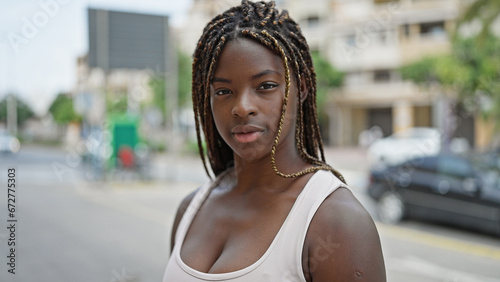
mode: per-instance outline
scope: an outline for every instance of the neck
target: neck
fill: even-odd
[[[286,189],[296,178],[284,178],[276,174],[271,167],[271,156],[270,154],[263,158],[251,161],[245,160],[236,155],[235,156],[235,172],[237,184],[235,188],[243,192],[253,190],[277,190]],[[277,167],[280,172],[287,173],[292,173],[300,171],[312,165],[305,162],[300,156],[295,146],[292,148],[280,148],[278,147],[275,158]]]

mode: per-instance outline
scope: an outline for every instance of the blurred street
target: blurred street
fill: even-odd
[[[18,219],[16,233],[16,275],[7,272],[7,214],[2,211],[0,238],[1,262],[0,281],[160,281],[169,256],[170,230],[177,206],[182,198],[200,185],[206,178],[201,163],[196,156],[187,157],[159,155],[152,158],[151,169],[156,180],[147,182],[126,181],[88,182],[83,164],[72,163],[70,154],[63,150],[40,147],[24,147],[17,156],[0,156],[0,183],[6,183],[7,167],[15,167],[17,176],[16,215]],[[488,235],[413,221],[407,221],[396,226],[377,223],[382,241],[389,281],[500,281],[500,240]],[[375,218],[374,203],[365,193],[367,169],[363,150],[352,148],[342,149],[327,149],[327,160],[342,172],[360,200]],[[65,172],[60,179],[54,167],[54,163],[74,168]],[[6,187],[0,197],[0,210],[7,210]]]

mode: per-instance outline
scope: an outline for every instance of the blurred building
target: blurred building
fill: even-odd
[[[449,102],[439,92],[439,88],[421,89],[411,82],[402,80],[398,70],[401,66],[430,55],[448,52],[451,46],[449,37],[454,28],[454,22],[459,14],[459,0],[435,0],[367,1],[338,1],[330,23],[327,56],[334,66],[345,72],[344,87],[332,95],[331,127],[330,138],[338,145],[355,145],[361,132],[374,126],[380,126],[385,137],[397,131],[411,127],[435,127],[443,129],[448,125],[444,121],[448,116]],[[466,137],[472,144],[474,139],[473,125],[469,117],[464,117],[465,123],[461,124]]]
[[[179,46],[182,51],[189,55],[193,54],[196,45],[200,37],[205,26],[212,18],[226,10],[232,6],[237,5],[242,1],[234,0],[194,0],[185,21],[182,26],[178,27],[175,31]]]
[[[295,0],[275,0],[276,4],[279,9],[287,9],[291,12],[291,16],[300,24],[302,30],[306,36],[311,49],[317,50],[322,46],[325,51],[327,49],[326,45],[325,36],[328,32],[328,27],[326,23],[329,21],[331,12],[335,6],[334,1],[328,0],[317,0],[313,1]],[[207,23],[217,15],[223,12],[229,8],[240,4],[242,0],[194,0],[183,26],[179,27],[176,31],[176,37],[182,50],[188,54],[192,55],[203,30]]]
[[[344,86],[340,89],[330,91],[331,99],[327,111],[329,115],[328,138],[330,145],[357,145],[359,136],[365,131],[377,125],[382,131],[385,137],[397,131],[412,127],[437,127],[447,138],[460,137],[466,139],[471,146],[482,147],[488,145],[492,137],[492,125],[484,123],[482,119],[476,118],[457,106],[457,99],[451,95],[445,95],[438,86],[423,89],[411,82],[402,79],[398,69],[402,66],[420,59],[426,56],[449,52],[451,47],[451,35],[460,12],[469,1],[449,0],[322,0],[315,1],[298,0],[276,0],[278,7],[289,11],[293,19],[299,23],[311,49],[319,51],[336,68],[345,73]],[[204,27],[212,18],[229,7],[241,3],[236,0],[195,0],[188,16],[185,26],[179,29],[177,36],[182,49],[191,55]]]
[[[167,108],[168,112],[172,113],[176,112],[177,96],[177,65],[168,16],[119,11],[113,11],[88,8],[88,34],[89,40],[88,53],[78,59],[77,68],[77,82],[75,86],[75,108],[84,118],[84,136],[95,130],[103,130],[118,116],[138,120],[138,129],[143,137],[154,143],[164,143],[166,139],[166,132],[163,127],[164,123],[172,124],[174,119],[163,117],[162,108]],[[164,88],[166,95],[164,105],[160,105],[153,99],[154,95],[153,86],[154,82]]]

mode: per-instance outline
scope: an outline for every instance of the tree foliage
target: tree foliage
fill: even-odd
[[[178,63],[178,99],[176,107],[183,107],[187,105],[191,100],[191,66],[192,62],[191,57],[180,51],[177,53]],[[153,99],[152,104],[156,106],[165,116],[165,77],[160,74],[152,77],[149,84],[153,93]]]
[[[433,82],[437,82],[439,79],[436,68],[437,62],[441,57],[427,57],[408,65],[403,66],[400,70],[401,74],[404,79],[411,80],[418,84],[426,85]]]
[[[150,78],[149,85],[153,94],[152,105],[160,110],[163,116],[165,116],[165,78],[159,75],[157,75]]]
[[[186,106],[191,100],[191,86],[192,74],[191,76],[192,61],[191,57],[182,52],[178,52],[178,84],[179,98],[178,102],[180,107]]]
[[[122,91],[117,91],[119,92],[108,92],[106,96],[106,112],[108,113],[115,114],[119,115],[127,113],[128,107],[128,98],[129,98],[126,92]]]
[[[335,68],[324,58],[317,52],[312,52],[312,57],[315,70],[316,74],[316,85],[317,89],[316,93],[317,95],[316,99],[317,107],[317,115],[322,136],[327,143],[329,134],[327,133],[328,129],[328,117],[325,106],[326,105],[328,93],[331,88],[336,88],[342,86],[343,82],[344,74]]]
[[[437,82],[445,89],[458,93],[460,98],[467,101],[468,104],[475,103],[474,107],[468,107],[474,110],[482,109],[483,114],[490,115],[496,118],[500,118],[500,38],[489,34],[479,45],[476,38],[457,38],[453,43],[452,51],[448,54],[439,56],[425,58],[401,68],[401,72],[404,79],[408,79],[422,85],[427,85],[433,82]],[[488,101],[486,106],[483,101]]]
[[[343,82],[344,74],[335,68],[325,59],[317,52],[313,52],[312,55],[314,67],[315,67],[317,84],[317,105],[324,105],[326,101],[327,95],[329,89],[341,86]],[[322,107],[318,107],[318,111],[322,111]]]
[[[34,117],[34,113],[30,107],[21,99],[19,97],[15,96],[17,107],[17,125],[21,127],[23,123],[30,118]],[[0,100],[0,122],[6,122],[7,120],[7,108],[8,104],[7,100],[9,96],[8,94],[1,102]]]
[[[480,42],[485,39],[491,31],[492,26],[494,21],[500,17],[500,1],[496,0],[475,0],[469,5],[468,5],[459,19],[458,24],[459,27],[463,25],[477,21],[481,22],[481,30],[477,38]]]
[[[81,116],[76,113],[74,109],[73,100],[71,96],[65,93],[61,93],[57,95],[57,96],[50,106],[49,110],[55,122],[59,124],[66,124],[70,122],[77,122],[81,121]]]

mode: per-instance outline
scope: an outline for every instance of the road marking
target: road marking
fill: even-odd
[[[424,279],[428,282],[430,279],[439,281],[460,282],[496,282],[500,281],[499,279],[457,270],[447,268],[413,256],[409,256],[404,258],[392,259],[387,262],[387,267],[391,272],[395,272],[407,274]]]
[[[377,222],[377,227],[382,236],[389,236],[401,240],[405,240],[447,250],[484,257],[497,260],[500,260],[500,248],[493,247],[475,243],[471,243],[456,239],[447,238],[442,236],[431,234],[424,232],[381,223]]]

